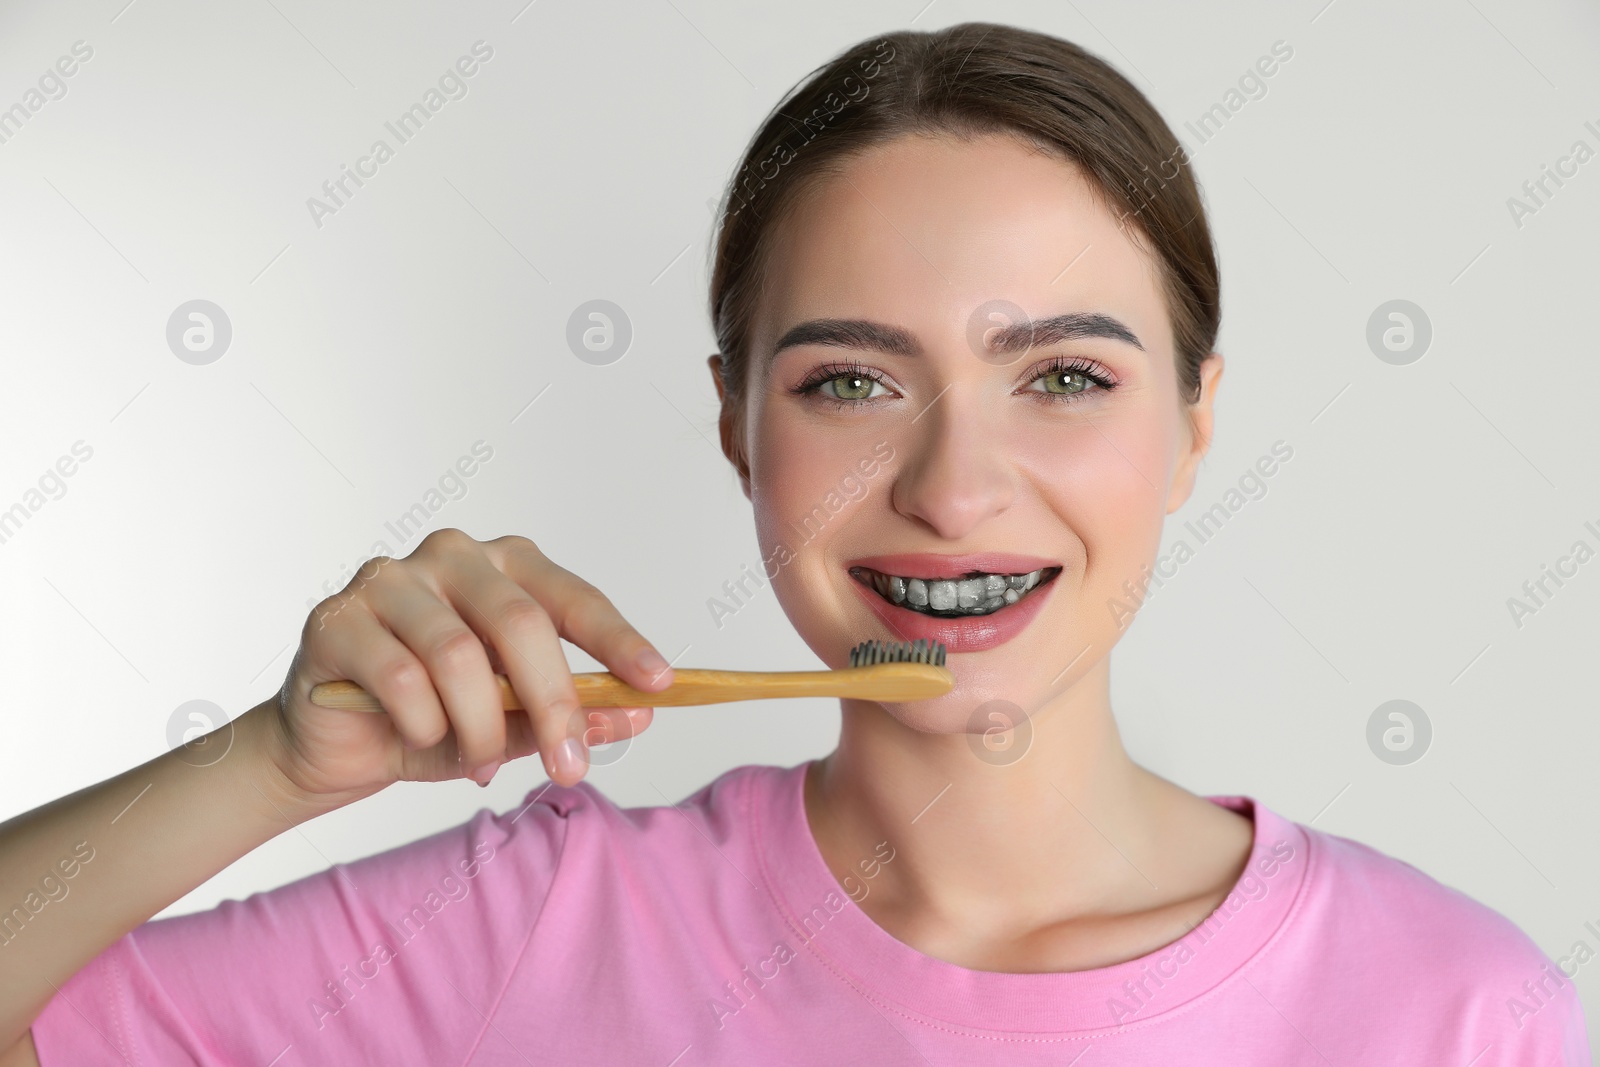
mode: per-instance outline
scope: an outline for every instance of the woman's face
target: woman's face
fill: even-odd
[[[743,431],[759,545],[775,594],[805,642],[831,667],[845,666],[850,648],[862,640],[932,638],[945,641],[957,688],[942,698],[886,708],[919,730],[961,731],[977,706],[997,697],[1034,710],[1100,661],[1124,630],[1151,561],[1167,514],[1186,499],[1209,426],[1211,390],[1221,359],[1208,360],[1204,399],[1192,409],[1180,399],[1169,319],[1153,262],[1130,238],[1074,166],[1002,135],[967,140],[907,135],[854,159],[839,174],[817,180],[773,236],[768,282],[754,324]],[[1043,320],[1076,316],[1047,331]]]

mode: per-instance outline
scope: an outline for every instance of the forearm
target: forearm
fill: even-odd
[[[272,755],[279,738],[271,700],[234,719],[230,745],[219,759],[227,727],[210,734],[211,752],[180,749],[0,824],[0,1049],[8,1048],[21,1037],[61,985],[115,941],[264,842],[330,808],[296,794],[277,772]]]

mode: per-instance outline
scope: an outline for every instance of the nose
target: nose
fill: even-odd
[[[1016,492],[1015,474],[1004,456],[999,428],[987,423],[976,397],[963,397],[959,386],[952,386],[914,421],[905,457],[892,489],[891,500],[897,512],[927,527],[941,538],[958,542],[1010,507]]]

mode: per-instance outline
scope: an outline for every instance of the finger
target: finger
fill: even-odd
[[[539,752],[530,716],[523,710],[503,710],[506,733],[506,763]]]
[[[550,778],[566,785],[576,784],[587,768],[587,751],[582,739],[584,727],[578,695],[553,621],[542,605],[482,554],[462,554],[437,574],[452,605],[497,651],[509,681],[531,721],[536,744]]]
[[[652,718],[652,709],[637,707],[595,707],[584,709],[586,725],[583,736],[586,745],[591,747],[623,740],[635,736],[648,726]]]
[[[591,746],[628,738],[635,735],[650,724],[654,709],[647,707],[597,707],[583,709],[586,726],[582,735],[586,745]],[[538,747],[534,744],[530,717],[523,710],[507,711],[507,725],[506,762],[534,753]],[[499,674],[509,676],[498,650],[492,642],[485,640],[484,645],[492,670]]]
[[[584,709],[585,728],[582,736],[586,746],[606,744],[631,738],[644,730],[651,722],[653,708],[596,707]],[[506,711],[506,763],[538,752],[529,716],[520,711]]]
[[[405,573],[368,585],[365,600],[375,616],[422,661],[442,702],[454,733],[463,773],[503,761],[505,749],[504,709],[500,690],[478,634],[452,603],[442,599],[426,583]]]
[[[499,554],[496,565],[547,609],[559,635],[574,643],[636,689],[651,692],[662,690],[672,683],[672,668],[658,650],[626,620],[606,595],[593,585],[549,560],[528,538],[511,535],[485,543]]]
[[[623,709],[630,731],[629,736],[635,736],[650,726],[653,721],[653,707],[629,707]]]
[[[439,743],[448,733],[449,723],[444,707],[423,662],[362,604],[344,604],[336,617],[320,616],[328,620],[314,637],[310,635],[314,624],[308,620],[305,643],[318,651],[317,667],[325,669],[329,679],[349,679],[374,696],[382,706],[406,747],[423,750]]]

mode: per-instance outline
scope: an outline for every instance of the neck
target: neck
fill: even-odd
[[[860,878],[883,841],[894,850],[894,859],[877,870],[869,887],[884,906],[946,916],[988,914],[997,925],[1038,921],[1038,917],[1093,914],[1139,890],[1153,891],[1151,857],[1163,800],[1162,780],[1134,764],[1124,749],[1109,702],[1109,666],[1105,658],[1068,689],[1039,704],[1020,728],[985,739],[982,733],[925,731],[902,724],[875,703],[844,700],[840,743],[834,752],[807,769],[806,806],[814,837],[835,876]]]

